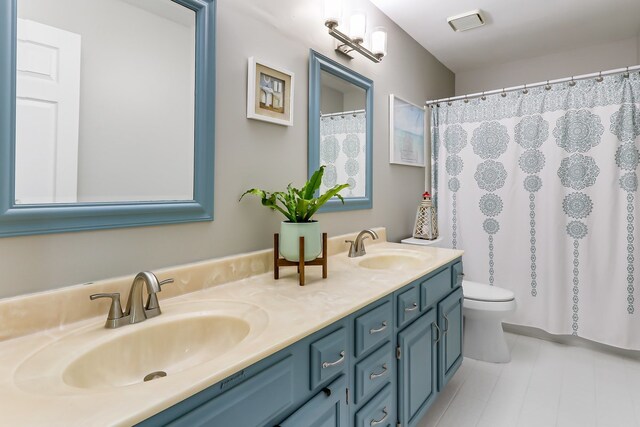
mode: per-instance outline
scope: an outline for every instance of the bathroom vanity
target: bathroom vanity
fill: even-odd
[[[165,425],[190,427],[199,425],[220,426],[258,426],[275,425],[286,427],[318,425],[329,426],[413,426],[420,420],[462,362],[462,261],[457,259],[444,265],[358,311],[334,323],[267,358],[238,372],[215,385],[143,422],[139,426]]]
[[[144,322],[115,329],[103,328],[109,305],[107,301],[88,301],[91,292],[124,291],[131,283],[130,277],[56,291],[46,296],[52,307],[68,308],[63,301],[72,306],[91,307],[92,317],[0,342],[0,403],[4,420],[17,425],[118,425],[307,426],[319,422],[327,426],[415,426],[462,363],[462,251],[434,248],[413,248],[385,242],[384,229],[377,229],[382,238],[367,247],[367,255],[348,259],[344,240],[354,236],[338,236],[329,241],[329,278],[321,279],[321,270],[310,270],[305,287],[299,287],[294,269],[275,280],[269,271],[270,251],[264,251],[157,271],[159,279],[173,278],[175,282],[164,286],[159,298],[162,314]],[[0,313],[11,314],[45,301],[45,294],[0,301]],[[146,382],[141,378],[160,369],[168,375]],[[26,409],[37,404],[38,412]]]

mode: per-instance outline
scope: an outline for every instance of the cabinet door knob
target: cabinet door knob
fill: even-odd
[[[407,312],[415,311],[418,307],[418,304],[415,302],[413,302],[410,307],[410,308],[405,307],[404,311]]]
[[[386,363],[382,365],[383,370],[379,373],[373,373],[373,371],[370,375],[370,379],[373,380],[380,377],[384,376],[388,371],[388,367]]]
[[[383,321],[381,327],[376,329],[370,329],[369,333],[372,334],[378,333],[383,331],[387,328],[388,324],[388,322],[387,321]]]
[[[437,333],[437,338],[435,341],[436,344],[440,341],[441,337],[441,331],[438,325],[434,322],[431,324],[433,330],[434,325],[435,326]]]
[[[384,416],[381,419],[377,420],[372,419],[370,422],[370,426],[373,426],[378,425],[384,423],[388,416],[389,414],[388,409],[386,406],[383,408],[383,412]]]
[[[345,358],[345,351],[341,351],[340,354],[341,357],[337,360],[333,362],[323,362],[322,364],[322,368],[324,369],[338,365],[344,362]]]

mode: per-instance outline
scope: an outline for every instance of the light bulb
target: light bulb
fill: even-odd
[[[353,41],[357,43],[361,43],[364,39],[366,30],[366,17],[364,13],[357,12],[350,16],[350,24],[349,28],[350,36]]]
[[[324,0],[324,13],[325,25],[330,23],[336,26],[339,24],[341,13],[341,0]]]
[[[386,30],[382,27],[375,27],[371,35],[371,49],[373,54],[377,56],[384,57],[387,53],[387,34]]]

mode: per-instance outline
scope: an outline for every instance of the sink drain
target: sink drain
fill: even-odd
[[[143,381],[146,382],[160,378],[167,376],[167,373],[163,371],[156,371],[151,373],[150,373],[144,377]]]

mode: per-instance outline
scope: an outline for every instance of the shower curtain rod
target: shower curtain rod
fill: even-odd
[[[530,88],[543,86],[547,87],[554,84],[569,82],[574,82],[577,80],[583,80],[591,78],[595,78],[599,79],[604,76],[609,75],[639,71],[640,69],[640,65],[639,65],[604,71],[558,79],[545,81],[532,84],[527,84],[506,88],[470,94],[434,100],[426,101],[425,104],[430,107],[441,102],[448,102],[452,101],[465,100],[482,97],[489,95],[511,92],[519,90],[525,91]]]
[[[366,109],[362,109],[358,110],[355,110],[342,112],[332,113],[325,113],[327,114],[320,113],[320,117],[323,118],[325,117],[342,116],[351,114],[366,113]]]

